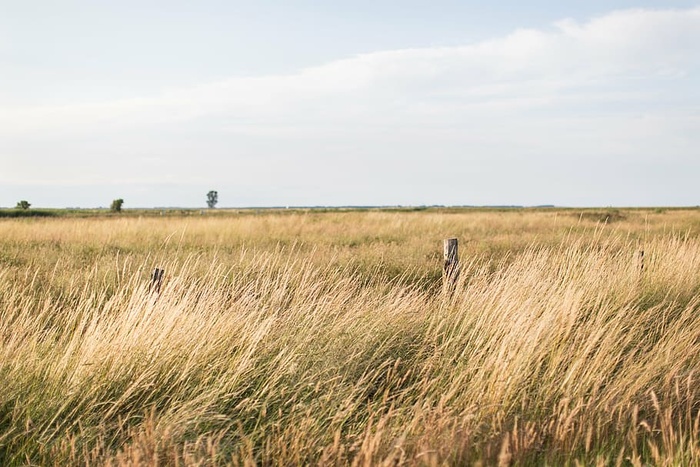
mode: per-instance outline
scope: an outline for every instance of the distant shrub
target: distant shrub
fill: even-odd
[[[124,200],[120,198],[112,201],[110,208],[111,212],[121,212],[124,201]]]
[[[16,209],[27,210],[29,209],[31,205],[28,201],[24,200],[20,200],[15,207]]]
[[[31,217],[50,217],[58,215],[53,211],[21,209],[17,208],[15,209],[4,209],[0,210],[0,218],[8,218]]]

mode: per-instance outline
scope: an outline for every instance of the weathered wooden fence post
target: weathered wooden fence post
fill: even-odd
[[[444,264],[443,271],[443,288],[447,291],[453,291],[459,276],[458,242],[458,238],[450,238],[443,241]]]
[[[156,293],[160,293],[162,282],[164,275],[165,269],[155,268],[152,275],[150,289],[151,291],[155,291]]]

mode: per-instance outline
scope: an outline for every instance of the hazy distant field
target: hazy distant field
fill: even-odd
[[[700,210],[601,210],[456,210],[333,212],[299,211],[149,215],[119,215],[0,219],[0,465],[311,464],[333,465],[538,464],[700,464],[700,214]],[[459,237],[462,275],[453,295],[441,289],[442,238]],[[151,270],[157,266],[167,271],[160,296],[148,291]]]

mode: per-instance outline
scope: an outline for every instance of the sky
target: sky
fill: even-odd
[[[206,192],[219,191],[219,207],[295,206],[536,205],[579,206],[700,206],[700,0],[636,1],[619,0],[496,2],[444,0],[260,1],[154,1],[0,0],[0,208],[28,199],[33,207],[107,207],[113,199],[124,198],[124,207],[206,207]]]

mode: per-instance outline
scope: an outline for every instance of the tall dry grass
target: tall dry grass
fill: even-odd
[[[564,211],[425,213],[304,213],[186,219],[145,218],[14,220],[0,222],[0,461],[4,465],[97,465],[246,464],[303,465],[574,464],[691,465],[700,463],[700,398],[697,372],[700,355],[700,214],[696,211],[623,211],[613,224],[601,224],[597,216]],[[462,238],[462,274],[453,294],[442,293],[440,286],[440,239],[453,234]],[[166,281],[159,296],[148,291],[148,274],[155,264],[166,269]],[[646,252],[643,271],[637,253],[641,247]]]

